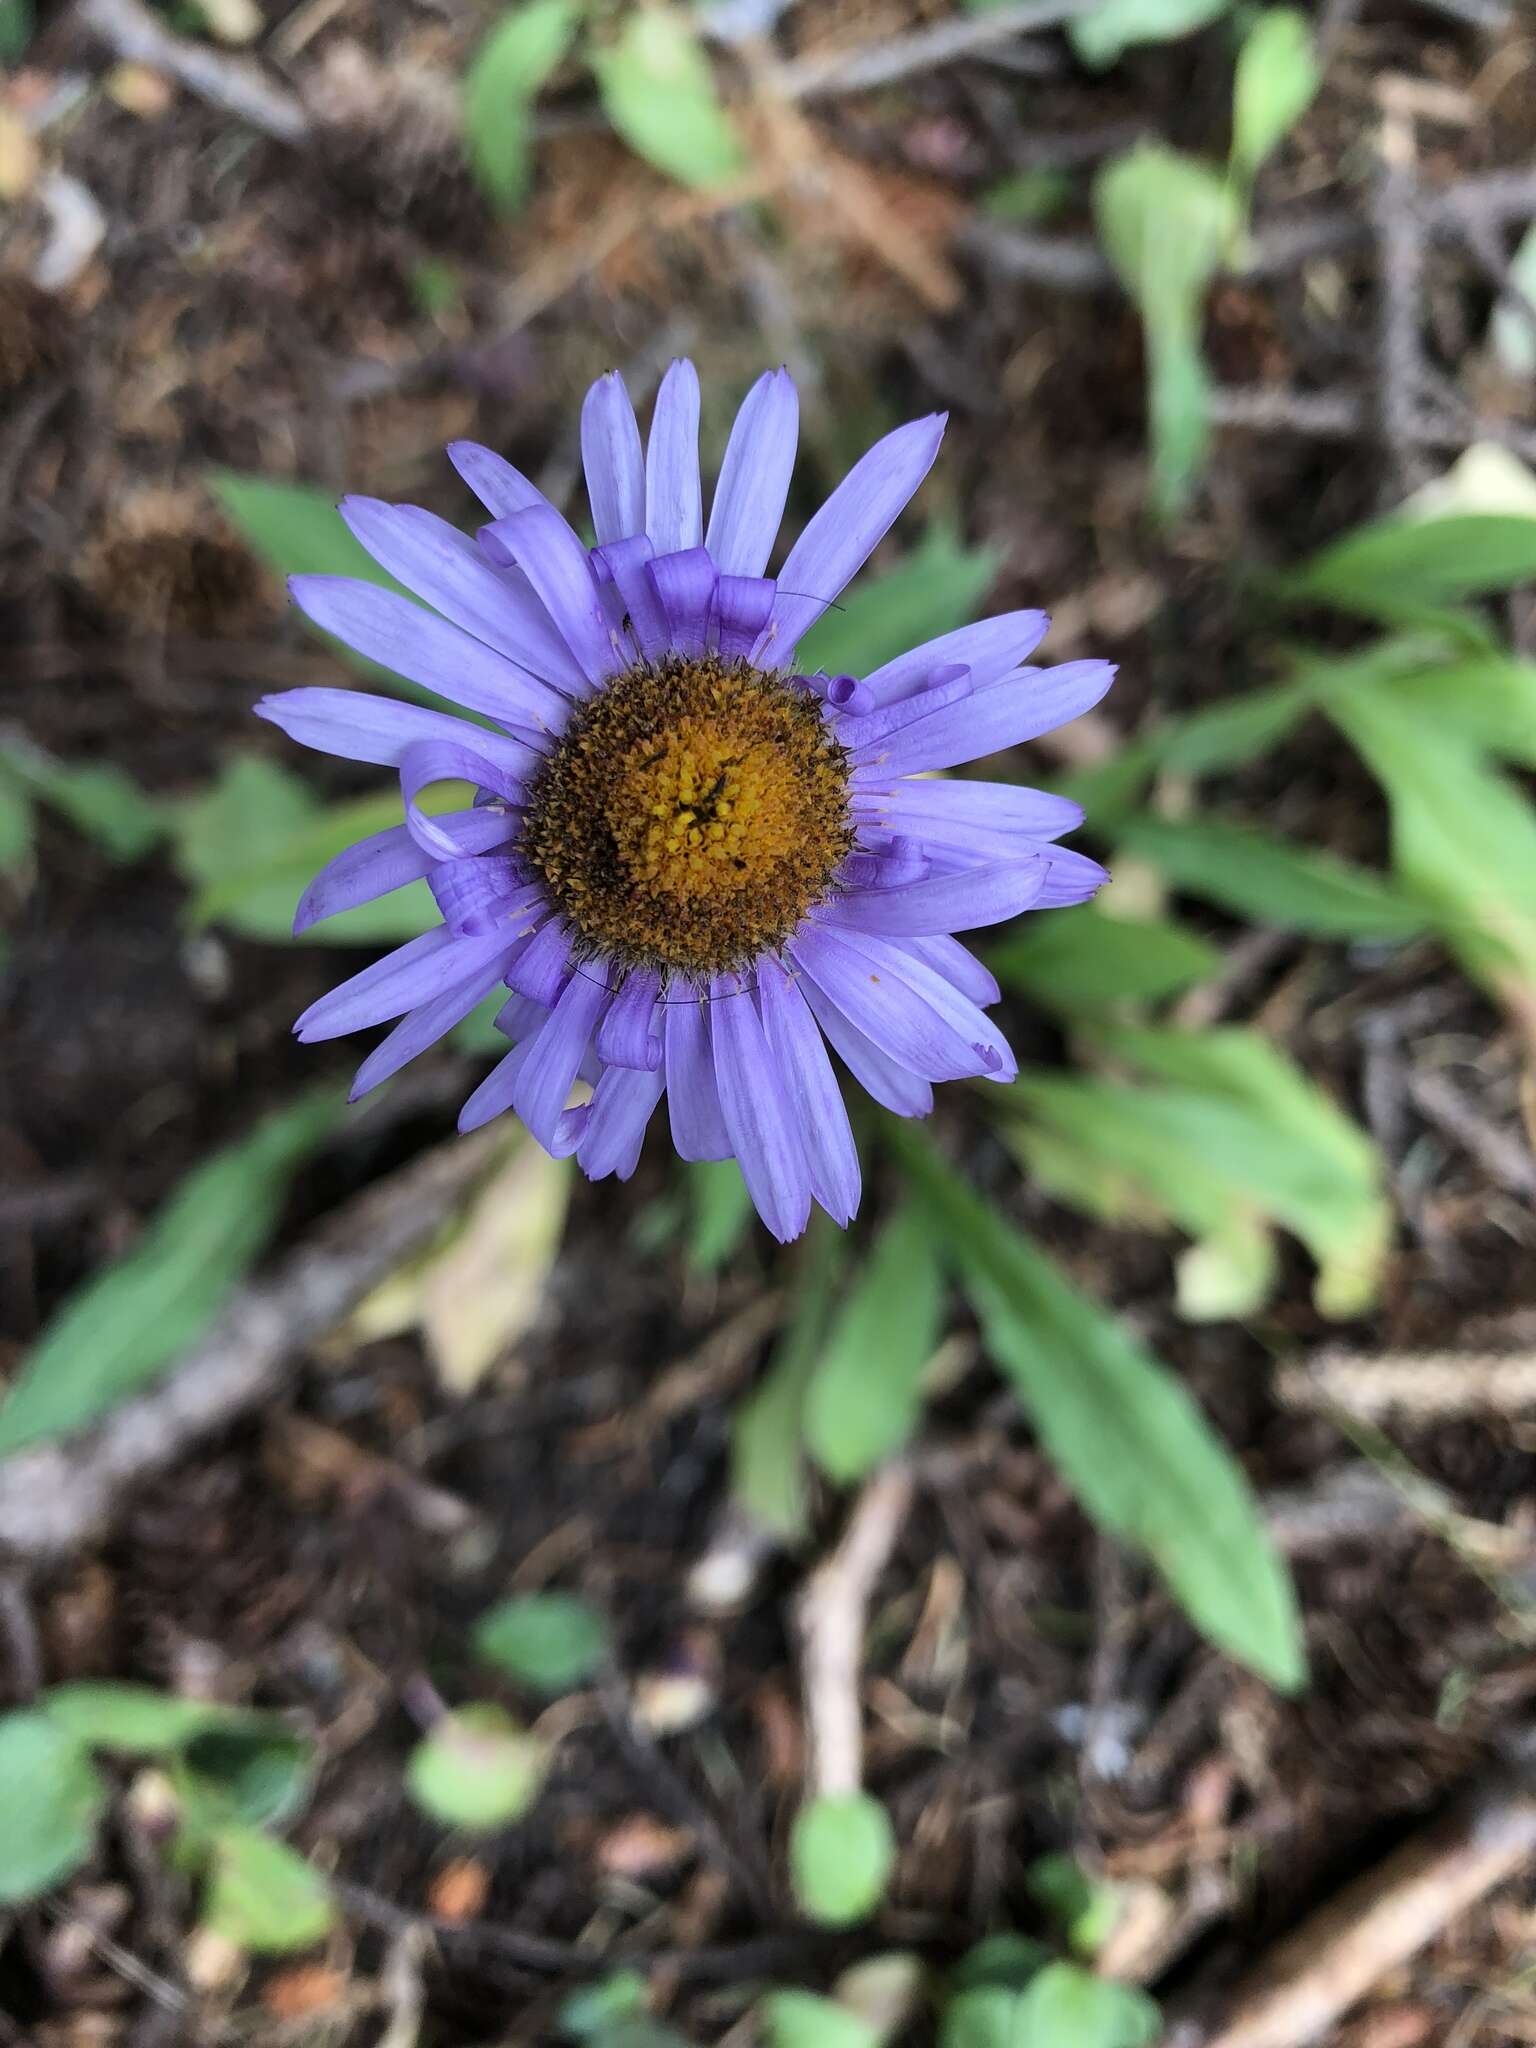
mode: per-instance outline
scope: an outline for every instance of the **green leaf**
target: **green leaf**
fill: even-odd
[[[984,1938],[972,1948],[950,1974],[949,1982],[952,1993],[983,1988],[1022,1989],[1051,1958],[1051,1952],[1044,1943],[1011,1931],[1002,1931]]]
[[[65,817],[71,825],[102,848],[115,861],[128,864],[142,857],[162,835],[166,824],[161,806],[143,793],[129,775],[112,763],[66,763],[19,737],[0,743],[0,762],[5,768],[7,785],[29,792]],[[0,845],[0,865],[10,865]],[[10,834],[14,840],[19,828],[13,823]]]
[[[1066,911],[1042,913],[1021,921],[1016,933],[986,953],[986,963],[1002,982],[1048,1007],[1067,1014],[1096,1012],[1123,1002],[1156,1002],[1208,979],[1221,967],[1221,952],[1205,940],[1168,921],[1119,918],[1091,906]]]
[[[645,1979],[634,1969],[621,1969],[568,1995],[558,2008],[557,2023],[563,2033],[579,2040],[591,2039],[601,2048],[608,2031],[616,2022],[641,2016],[646,2012],[647,1990]]]
[[[1092,1880],[1072,1856],[1058,1854],[1039,1857],[1026,1872],[1026,1890],[1058,1924],[1074,1952],[1091,1959],[1111,1936],[1122,1912],[1121,1895],[1112,1884]]]
[[[288,1821],[302,1808],[313,1776],[313,1747],[270,1714],[229,1714],[194,1732],[181,1753],[176,1775],[192,1824],[205,1831],[231,1823],[252,1826],[276,1826]]]
[[[913,1205],[906,1205],[882,1230],[862,1271],[844,1295],[810,1380],[804,1411],[805,1442],[817,1464],[833,1480],[850,1484],[903,1446],[919,1414],[921,1379],[938,1339],[944,1282],[925,1220]]]
[[[1329,697],[1327,711],[1358,749],[1387,794],[1391,809],[1394,864],[1401,881],[1430,907],[1445,938],[1467,970],[1520,1015],[1528,1015],[1536,996],[1536,814],[1527,796],[1469,745],[1443,730],[1402,716],[1390,685],[1362,686]]]
[[[1291,1691],[1302,1683],[1305,1667],[1291,1582],[1269,1540],[1244,1476],[1183,1387],[1111,1318],[1078,1294],[1028,1240],[945,1167],[924,1138],[890,1122],[884,1128],[976,1309],[987,1346],[1020,1395],[1048,1452],[1097,1522],[1146,1550],[1202,1632],[1278,1687]]]
[[[1146,329],[1149,421],[1153,452],[1153,500],[1161,515],[1171,516],[1182,508],[1201,466],[1208,441],[1205,370],[1200,331],[1205,295],[1231,240],[1237,216],[1230,188],[1209,166],[1157,143],[1145,142],[1105,167],[1094,182],[1094,202],[1099,231],[1111,263],[1138,307]],[[1078,18],[1083,24],[1097,20],[1101,10]]]
[[[25,55],[33,32],[34,14],[32,0],[0,0],[0,66],[9,67],[19,64]]]
[[[755,1211],[738,1163],[731,1159],[722,1161],[702,1161],[686,1164],[684,1175],[689,1197],[690,1221],[685,1254],[690,1273],[702,1277],[718,1272],[739,1248],[750,1227]]]
[[[1263,756],[1285,739],[1313,707],[1314,693],[1310,680],[1249,692],[1162,727],[1152,738],[1158,764],[1173,772],[1196,777],[1243,765]]]
[[[1043,224],[1064,210],[1074,195],[1074,182],[1066,171],[1042,167],[1015,173],[990,186],[980,199],[981,211],[986,217],[999,222]]]
[[[206,1702],[172,1696],[143,1685],[114,1681],[85,1681],[51,1688],[38,1703],[51,1720],[84,1746],[137,1755],[165,1755],[181,1749],[193,1736],[226,1715],[230,1710]]]
[[[817,1360],[843,1250],[841,1234],[817,1214],[809,1227],[797,1273],[790,1320],[759,1383],[735,1411],[731,1442],[732,1492],[757,1523],[787,1544],[804,1536],[808,1518],[802,1440],[804,1400]]]
[[[939,2048],[1025,2048],[1026,2038],[1021,2017],[1022,1996],[1019,1992],[999,1986],[985,1986],[964,1991],[949,2001],[944,2010],[939,2031]],[[1070,2048],[1064,2042],[1057,2048]]]
[[[768,2048],[880,2048],[880,2036],[875,2026],[836,2002],[799,1989],[783,1989],[769,1993],[762,2003],[763,2038]]]
[[[603,1662],[608,1650],[608,1632],[603,1617],[584,1601],[570,1594],[550,1592],[512,1597],[488,1610],[475,1624],[474,1641],[479,1656],[523,1683],[548,1694],[560,1694],[584,1682]]]
[[[807,1916],[823,1925],[841,1927],[855,1924],[874,1911],[883,1897],[896,1854],[895,1837],[885,1808],[869,1794],[859,1792],[815,1797],[795,1817],[789,1845],[791,1883],[798,1906]]]
[[[511,214],[524,203],[530,183],[531,112],[536,96],[566,56],[574,38],[577,16],[572,0],[531,0],[507,12],[480,45],[464,79],[463,119],[470,161],[485,192],[499,210]]]
[[[13,874],[24,868],[32,854],[34,839],[34,814],[32,801],[25,784],[5,765],[4,754],[0,751],[0,872]]]
[[[1228,12],[1233,0],[1097,0],[1097,4],[1078,13],[1067,24],[1067,33],[1076,55],[1093,69],[1107,69],[1131,46],[1175,40],[1205,27]]]
[[[968,623],[997,573],[999,556],[993,549],[964,547],[950,528],[937,522],[928,529],[920,545],[898,566],[866,580],[819,619],[802,640],[796,659],[802,673],[866,675],[916,644]]]
[[[279,1953],[312,1946],[329,1932],[335,1917],[334,1904],[324,1878],[292,1848],[251,1826],[231,1825],[219,1829],[212,1841],[208,1880],[203,1902],[202,1924],[238,1948],[250,1952]]]
[[[1162,2032],[1161,2016],[1152,2001],[1133,1987],[1101,1979],[1067,1963],[1053,1963],[1039,1973],[1020,1997],[1020,2031],[1014,2036],[1019,2048],[1150,2048]]]
[[[0,1906],[18,1904],[41,1895],[81,1866],[91,1854],[107,1793],[81,1744],[43,1712],[24,1710],[0,1716],[0,1807],[5,1823],[0,1832]]]
[[[548,1745],[522,1728],[500,1705],[473,1702],[443,1717],[411,1754],[405,1772],[406,1789],[419,1807],[436,1820],[468,1830],[489,1832],[518,1819],[530,1809],[541,1790],[549,1765]]]
[[[1526,381],[1536,377],[1536,323],[1529,306],[1536,303],[1536,224],[1527,228],[1509,264],[1508,279],[1522,294],[1528,305],[1521,306],[1506,292],[1495,305],[1489,329],[1490,348],[1501,370],[1512,379]]]
[[[1284,581],[1282,589],[1293,600],[1326,604],[1375,619],[1413,618],[1429,607],[1512,590],[1536,576],[1536,516],[1466,513],[1436,518],[1390,517],[1363,527],[1332,544]]]
[[[737,131],[718,100],[713,72],[688,13],[672,5],[645,5],[627,12],[613,45],[591,52],[603,107],[617,132],[629,145],[661,171],[687,185],[709,187],[741,172],[746,160]]]
[[[1310,23],[1298,9],[1275,6],[1259,13],[1242,42],[1235,72],[1232,123],[1231,171],[1245,195],[1261,166],[1311,104],[1321,84],[1321,71],[1314,47]]]
[[[1122,849],[1151,863],[1175,889],[1217,905],[1252,921],[1323,938],[1405,940],[1421,933],[1428,922],[1423,906],[1402,896],[1380,877],[1327,853],[1294,846],[1247,826],[1210,819],[1176,822],[1141,816],[1121,826],[1116,836]]]
[[[1393,702],[1402,717],[1434,728],[1526,768],[1536,768],[1536,663],[1500,653],[1462,659],[1433,660],[1391,679]]]
[[[173,828],[177,869],[196,889],[186,915],[194,926],[213,924],[260,940],[293,943],[293,915],[302,893],[322,866],[349,845],[401,822],[399,794],[393,791],[325,806],[301,777],[259,756],[236,755],[207,789],[177,807]],[[440,920],[426,883],[418,882],[320,923],[300,936],[299,943],[335,944],[396,942],[419,935]],[[422,792],[421,807],[430,814],[467,805],[472,794],[466,784],[442,783]]]
[[[206,1330],[263,1249],[277,1221],[291,1176],[335,1128],[345,1106],[338,1091],[325,1087],[266,1117],[247,1138],[223,1150],[187,1177],[132,1250],[75,1291],[25,1357],[0,1406],[0,1456],[81,1427],[140,1389]]]

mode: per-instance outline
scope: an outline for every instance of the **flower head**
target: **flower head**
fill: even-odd
[[[645,449],[621,379],[600,378],[582,409],[582,450],[597,544],[590,550],[527,478],[483,446],[455,443],[449,457],[491,516],[473,539],[420,508],[349,498],[340,511],[368,553],[431,608],[352,578],[295,577],[293,597],[316,624],[397,674],[426,685],[486,723],[346,689],[305,688],[264,699],[256,709],[304,745],[399,770],[405,823],[345,851],[318,875],[300,902],[296,930],[425,876],[443,921],[321,998],[295,1027],[310,1042],[400,1019],[359,1070],[354,1095],[375,1086],[447,1032],[499,984],[512,992],[496,1019],[512,1048],[463,1107],[465,1130],[512,1109],[544,1147],[598,1177],[633,1173],[647,1125],[665,1095],[674,1147],[685,1160],[737,1158],[760,1215],[781,1240],[800,1234],[813,1199],[844,1225],[859,1204],[859,1164],[828,1043],[874,1099],[902,1116],[926,1115],[937,1079],[1014,1077],[1014,1056],[984,1013],[997,983],[952,934],[1089,897],[1105,878],[1096,863],[1055,843],[1082,818],[1070,801],[1023,787],[938,774],[1051,730],[1098,702],[1114,673],[1103,661],[1024,666],[1046,631],[1043,613],[1018,611],[946,634],[860,678],[797,673],[796,645],[858,571],[920,484],[939,449],[943,417],[913,421],[876,443],[806,526],[775,578],[765,574],[788,491],[799,423],[795,387],[782,369],[759,378],[735,419],[705,529],[697,447],[699,385],[691,363],[675,362],[662,383]],[[445,780],[473,785],[470,808],[429,814],[422,792]],[[566,1106],[579,1080],[591,1099]]]

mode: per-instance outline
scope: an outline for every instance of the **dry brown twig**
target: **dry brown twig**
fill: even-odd
[[[90,1436],[22,1451],[0,1463],[0,1551],[39,1561],[59,1557],[101,1529],[126,1489],[170,1464],[196,1443],[276,1393],[307,1345],[329,1331],[404,1260],[430,1243],[445,1219],[482,1179],[506,1141],[495,1129],[439,1148],[343,1207],[317,1237],[292,1252],[267,1281],[244,1290],[209,1333],[161,1383],[115,1410]]]
[[[139,0],[78,0],[77,19],[122,61],[143,65],[168,75],[195,95],[277,140],[293,145],[308,139],[311,123],[299,100],[272,81],[255,61],[176,36]]]
[[[1368,1356],[1327,1350],[1312,1359],[1282,1368],[1276,1379],[1277,1397],[1286,1408],[1311,1413],[1341,1411],[1360,1422],[1375,1423],[1396,1415],[1420,1421],[1470,1415],[1513,1415],[1536,1410],[1536,1353],[1474,1354],[1456,1352]]]
[[[1213,2031],[1189,2026],[1172,2030],[1167,2048],[1304,2048],[1332,2037],[1335,2022],[1388,1974],[1419,1952],[1453,1919],[1527,1864],[1536,1852],[1536,1799],[1511,1775],[1501,1771],[1473,1790],[1448,1817],[1420,1832],[1313,1915],[1274,1951],[1265,1967],[1236,1992],[1226,2022]]]
[[[856,1793],[862,1786],[863,1731],[860,1687],[867,1608],[876,1582],[894,1548],[913,1496],[914,1474],[906,1460],[897,1460],[880,1469],[862,1488],[837,1547],[812,1573],[796,1601],[795,1620],[800,1641],[802,1687],[809,1746],[809,1790],[813,1797]]]

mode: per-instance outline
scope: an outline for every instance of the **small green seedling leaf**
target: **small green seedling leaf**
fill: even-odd
[[[687,1267],[700,1278],[718,1272],[731,1258],[747,1234],[754,1214],[751,1198],[737,1161],[733,1160],[690,1162],[683,1171],[691,1213],[686,1246]]]
[[[1113,65],[1126,50],[1137,45],[1176,40],[1207,26],[1228,12],[1233,0],[1098,0],[1096,4],[1077,13],[1068,23],[1068,36],[1074,50],[1083,63],[1097,70]]]
[[[5,1818],[0,1833],[0,1906],[19,1904],[41,1895],[80,1867],[90,1856],[107,1793],[80,1741],[41,1711],[24,1710],[0,1716],[0,1812]]]
[[[1231,241],[1238,214],[1229,186],[1209,166],[1160,144],[1147,141],[1108,165],[1096,179],[1093,203],[1108,258],[1140,311],[1146,329],[1149,415],[1153,453],[1153,501],[1163,517],[1182,509],[1203,461],[1208,441],[1206,410],[1207,375],[1201,350],[1201,324],[1205,295]]]
[[[1051,1958],[1051,1951],[1044,1943],[1011,1931],[1003,1931],[983,1939],[972,1948],[950,1974],[949,1985],[952,1994],[983,1988],[998,1988],[1014,1991],[1021,1990]]]
[[[1043,167],[1019,172],[1000,180],[988,188],[981,198],[981,210],[986,217],[1004,223],[1044,224],[1064,210],[1072,198],[1074,189],[1072,177],[1063,170]]]
[[[1067,1014],[1097,1012],[1124,1003],[1156,1002],[1210,979],[1221,966],[1221,952],[1207,941],[1167,921],[1119,918],[1091,906],[1070,911],[1046,912],[1021,921],[1017,931],[986,954],[987,964],[1004,984],[1051,1008]]]
[[[411,1797],[428,1815],[453,1827],[489,1832],[519,1819],[531,1808],[541,1789],[550,1763],[547,1745],[523,1729],[504,1709],[492,1703],[472,1703],[444,1716],[410,1755],[404,1780]]]
[[[538,94],[568,53],[576,33],[577,11],[571,0],[531,0],[508,11],[479,47],[464,80],[463,122],[471,164],[490,201],[503,213],[515,212],[525,202],[531,179],[530,159],[532,106]]]
[[[1150,2048],[1162,2031],[1161,2016],[1152,2001],[1133,1987],[1099,1978],[1070,1964],[1055,1962],[1040,1972],[1020,1997],[1020,2030],[1015,2037],[1019,2048]]]
[[[1418,618],[1426,608],[1508,591],[1536,577],[1536,516],[1470,512],[1430,518],[1395,515],[1357,529],[1329,546],[1286,579],[1283,588],[1289,597],[1387,621]]]
[[[797,1989],[784,1989],[770,1993],[763,2002],[764,2039],[768,2048],[880,2048],[880,2033],[866,2020],[832,2000]]]
[[[334,1902],[323,1879],[308,1862],[287,1845],[254,1827],[232,1824],[220,1828],[212,1838],[202,1913],[203,1925],[243,1951],[276,1954],[309,1947],[329,1932],[335,1916]]]
[[[629,145],[664,173],[689,186],[711,186],[737,175],[744,167],[745,155],[736,130],[718,99],[713,72],[689,15],[680,7],[664,4],[635,7],[626,14],[614,43],[591,53],[603,106],[614,127]]]
[[[1263,9],[1253,22],[1240,48],[1234,80],[1231,170],[1244,204],[1261,164],[1274,151],[1311,104],[1321,84],[1321,71],[1316,55],[1310,23],[1300,11],[1286,6]]]
[[[802,1809],[794,1823],[789,1848],[791,1879],[797,1903],[809,1918],[828,1926],[849,1926],[869,1916],[880,1903],[895,1859],[896,1845],[888,1814],[879,1802],[865,1793],[819,1796]]]
[[[603,1618],[587,1602],[566,1593],[552,1592],[513,1597],[488,1610],[474,1626],[475,1647],[481,1658],[526,1685],[550,1695],[568,1691],[593,1675],[608,1654],[608,1632]]]
[[[636,1970],[621,1969],[568,1995],[559,2006],[557,2022],[562,2033],[578,2041],[593,2041],[601,2048],[609,2031],[616,2023],[643,2016],[647,2007],[647,1989],[645,1980]]]
[[[1038,1858],[1026,1875],[1026,1885],[1031,1895],[1060,1926],[1072,1950],[1090,1960],[1108,1940],[1122,1913],[1121,1897],[1113,1885],[1092,1880],[1074,1859],[1063,1854]]]
[[[172,1358],[204,1332],[263,1249],[276,1223],[290,1179],[335,1128],[345,1106],[338,1092],[326,1087],[265,1118],[247,1138],[223,1150],[185,1179],[133,1248],[72,1295],[23,1361],[0,1407],[0,1457],[83,1426],[150,1382]]]
[[[280,1826],[299,1813],[313,1777],[313,1747],[271,1715],[232,1713],[193,1733],[183,1749],[175,1773],[191,1825],[204,1830],[230,1823],[252,1826]]]
[[[1292,1583],[1267,1534],[1244,1476],[1183,1387],[1116,1322],[1076,1292],[1048,1260],[998,1212],[941,1163],[928,1140],[893,1124],[886,1132],[976,1310],[987,1347],[1027,1407],[1044,1446],[1095,1520],[1146,1550],[1203,1633],[1282,1689],[1297,1689],[1306,1674]]]
[[[44,1694],[38,1704],[51,1720],[84,1746],[139,1756],[163,1756],[180,1750],[193,1737],[228,1714],[229,1710],[206,1702],[178,1698],[139,1684],[113,1681],[84,1681],[55,1687]]]
[[[732,1436],[732,1491],[754,1521],[782,1542],[792,1543],[804,1536],[808,1518],[806,1478],[802,1449],[804,1401],[817,1361],[843,1251],[842,1232],[814,1217],[807,1235],[790,1323],[778,1342],[763,1377],[736,1410]]]
[[[911,1433],[919,1411],[922,1374],[938,1340],[944,1283],[925,1218],[910,1204],[883,1228],[865,1265],[838,1308],[810,1382],[804,1410],[805,1441],[815,1461],[829,1477],[843,1484],[853,1482],[900,1448]]]
[[[16,821],[8,829],[13,848],[9,856],[0,844],[0,866],[7,866],[23,855],[30,840],[30,807],[24,802],[28,793],[57,812],[115,861],[126,865],[141,858],[165,833],[166,819],[163,807],[145,794],[124,770],[112,763],[68,763],[18,736],[0,743],[0,764]],[[8,835],[0,821],[0,841]]]
[[[948,525],[934,523],[916,549],[893,568],[863,581],[815,623],[800,644],[796,662],[803,673],[866,675],[916,644],[968,623],[997,574],[1000,558],[994,549],[965,547]]]

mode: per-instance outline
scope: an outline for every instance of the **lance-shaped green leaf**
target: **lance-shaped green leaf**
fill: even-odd
[[[592,59],[603,105],[615,129],[631,147],[666,174],[689,186],[710,186],[738,174],[746,161],[741,141],[718,96],[712,69],[690,16],[680,7],[665,4],[636,6],[626,14],[613,44],[592,50]]]
[[[1319,553],[1284,581],[1285,592],[1294,599],[1325,604],[1377,620],[1416,619],[1428,608],[1511,590],[1536,576],[1536,516],[1468,511],[1430,519],[1396,514],[1355,530]]]
[[[1046,1450],[1095,1520],[1148,1553],[1200,1630],[1281,1689],[1298,1688],[1306,1670],[1290,1577],[1266,1534],[1248,1483],[1185,1389],[1112,1318],[1084,1298],[1026,1238],[940,1161],[929,1140],[891,1119],[884,1127],[977,1314],[989,1352],[1018,1391]]]
[[[1274,151],[1314,100],[1322,79],[1309,21],[1300,11],[1286,6],[1264,9],[1254,20],[1240,48],[1234,79],[1230,170],[1244,201],[1264,160]]]
[[[1221,952],[1207,941],[1167,920],[1118,918],[1092,906],[1039,914],[1020,921],[1016,931],[986,954],[987,964],[1004,984],[1061,1013],[1092,1013],[1124,1003],[1156,1002],[1209,979],[1221,965]]]
[[[497,208],[510,214],[524,203],[530,183],[532,112],[535,98],[568,53],[575,35],[578,14],[571,0],[531,0],[506,12],[479,47],[464,79],[463,122],[470,161],[484,190]]]
[[[135,1246],[71,1296],[24,1359],[0,1407],[0,1456],[83,1426],[147,1384],[181,1351],[204,1332],[265,1246],[276,1224],[290,1179],[335,1127],[345,1107],[340,1092],[326,1087],[267,1117],[243,1140],[221,1151],[187,1177]]]
[[[1096,5],[1082,9],[1069,20],[1067,32],[1074,50],[1082,61],[1096,69],[1107,69],[1127,50],[1137,45],[1175,40],[1207,26],[1229,11],[1233,0],[1098,0]]]

